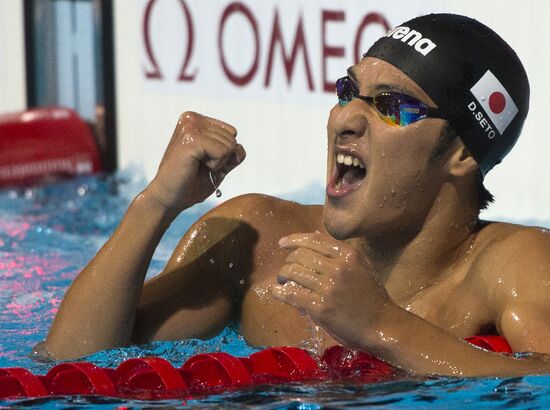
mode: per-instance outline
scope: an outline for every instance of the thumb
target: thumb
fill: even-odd
[[[239,144],[237,144],[234,152],[222,168],[221,171],[225,175],[242,163],[246,157],[246,152],[243,146]]]

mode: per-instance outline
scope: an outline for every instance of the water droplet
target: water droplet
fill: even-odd
[[[212,172],[209,172],[209,176],[212,184],[215,189],[215,193],[217,198],[221,197],[222,193],[220,189],[219,189],[217,184],[214,182],[214,178],[213,177]]]

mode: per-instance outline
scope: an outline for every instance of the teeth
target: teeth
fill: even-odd
[[[362,169],[366,168],[365,167],[361,161],[361,160],[357,158],[350,155],[345,155],[341,153],[339,153],[336,158],[337,162],[337,163],[342,164],[349,166],[359,167]]]

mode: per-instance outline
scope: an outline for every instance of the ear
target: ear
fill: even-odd
[[[449,172],[452,175],[459,177],[464,176],[479,169],[478,163],[473,157],[466,147],[461,143],[457,145],[454,151],[449,158],[447,163]]]

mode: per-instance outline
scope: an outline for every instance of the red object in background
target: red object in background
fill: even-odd
[[[98,149],[90,126],[72,110],[65,108],[53,107],[51,108],[37,108],[17,113],[0,115],[0,187],[12,185],[34,184],[50,177],[61,176],[72,176],[95,173],[103,170]]]

